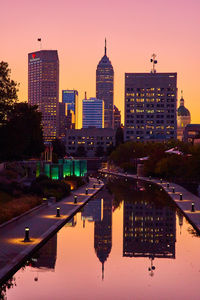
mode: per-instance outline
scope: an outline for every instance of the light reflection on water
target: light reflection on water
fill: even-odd
[[[146,186],[138,182],[138,184],[115,181],[109,184],[109,191],[104,189],[80,212],[37,252],[26,267],[21,269],[14,275],[16,286],[7,290],[6,294],[8,299],[92,299],[199,299],[200,261],[199,257],[200,239],[180,213],[176,211],[165,196],[157,189],[150,187],[151,194]]]

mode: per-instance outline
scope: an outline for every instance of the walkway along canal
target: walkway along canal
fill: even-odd
[[[77,190],[72,192],[71,195],[56,203],[46,206],[38,211],[37,210],[30,214],[26,214],[22,217],[15,221],[7,224],[7,225],[0,228],[0,283],[1,283],[11,276],[17,270],[24,260],[34,252],[54,234],[66,223],[70,220],[70,218],[74,215],[104,186],[103,182],[91,177],[90,182]],[[26,237],[28,241],[25,241]]]
[[[118,172],[110,171],[106,169],[104,169],[99,172],[102,174],[109,174],[122,177],[136,179],[155,184],[160,186],[161,189],[167,193],[176,205],[181,211],[188,220],[199,233],[200,233],[200,198],[199,198],[181,186],[174,183],[169,182],[165,180],[145,177],[139,177],[135,175],[126,174]]]

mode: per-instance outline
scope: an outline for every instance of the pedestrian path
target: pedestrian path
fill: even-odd
[[[166,192],[167,192],[170,197],[188,220],[194,227],[200,234],[200,198],[190,192],[181,186],[177,184],[169,182],[165,180],[145,177],[139,177],[136,175],[132,175],[118,172],[110,171],[106,169],[102,169],[101,172],[104,173],[111,174],[116,176],[120,176],[128,178],[132,178],[154,183],[160,186]]]
[[[15,221],[8,224],[0,229],[0,283],[6,279],[16,270],[26,257],[30,255],[46,241],[51,236],[56,232],[83,206],[88,202],[90,198],[96,194],[104,185],[103,182],[91,177],[90,182],[74,191],[69,196],[58,202],[43,207],[39,210],[37,210],[30,214],[28,214]],[[25,231],[26,226],[29,228],[29,233],[30,241],[24,243]],[[58,208],[59,206],[60,217],[56,217]]]

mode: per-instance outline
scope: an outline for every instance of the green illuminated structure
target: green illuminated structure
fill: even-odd
[[[85,160],[79,160],[63,159],[59,159],[58,164],[43,162],[38,163],[36,169],[36,176],[37,178],[40,174],[44,174],[49,177],[56,180],[66,178],[64,177],[73,176],[82,177],[86,175],[87,171],[87,161]]]

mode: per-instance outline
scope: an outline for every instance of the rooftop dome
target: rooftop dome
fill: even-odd
[[[180,105],[178,109],[177,110],[177,115],[180,116],[190,116],[190,113],[188,109],[186,108],[185,108],[184,104],[184,100],[182,97],[180,100]]]

